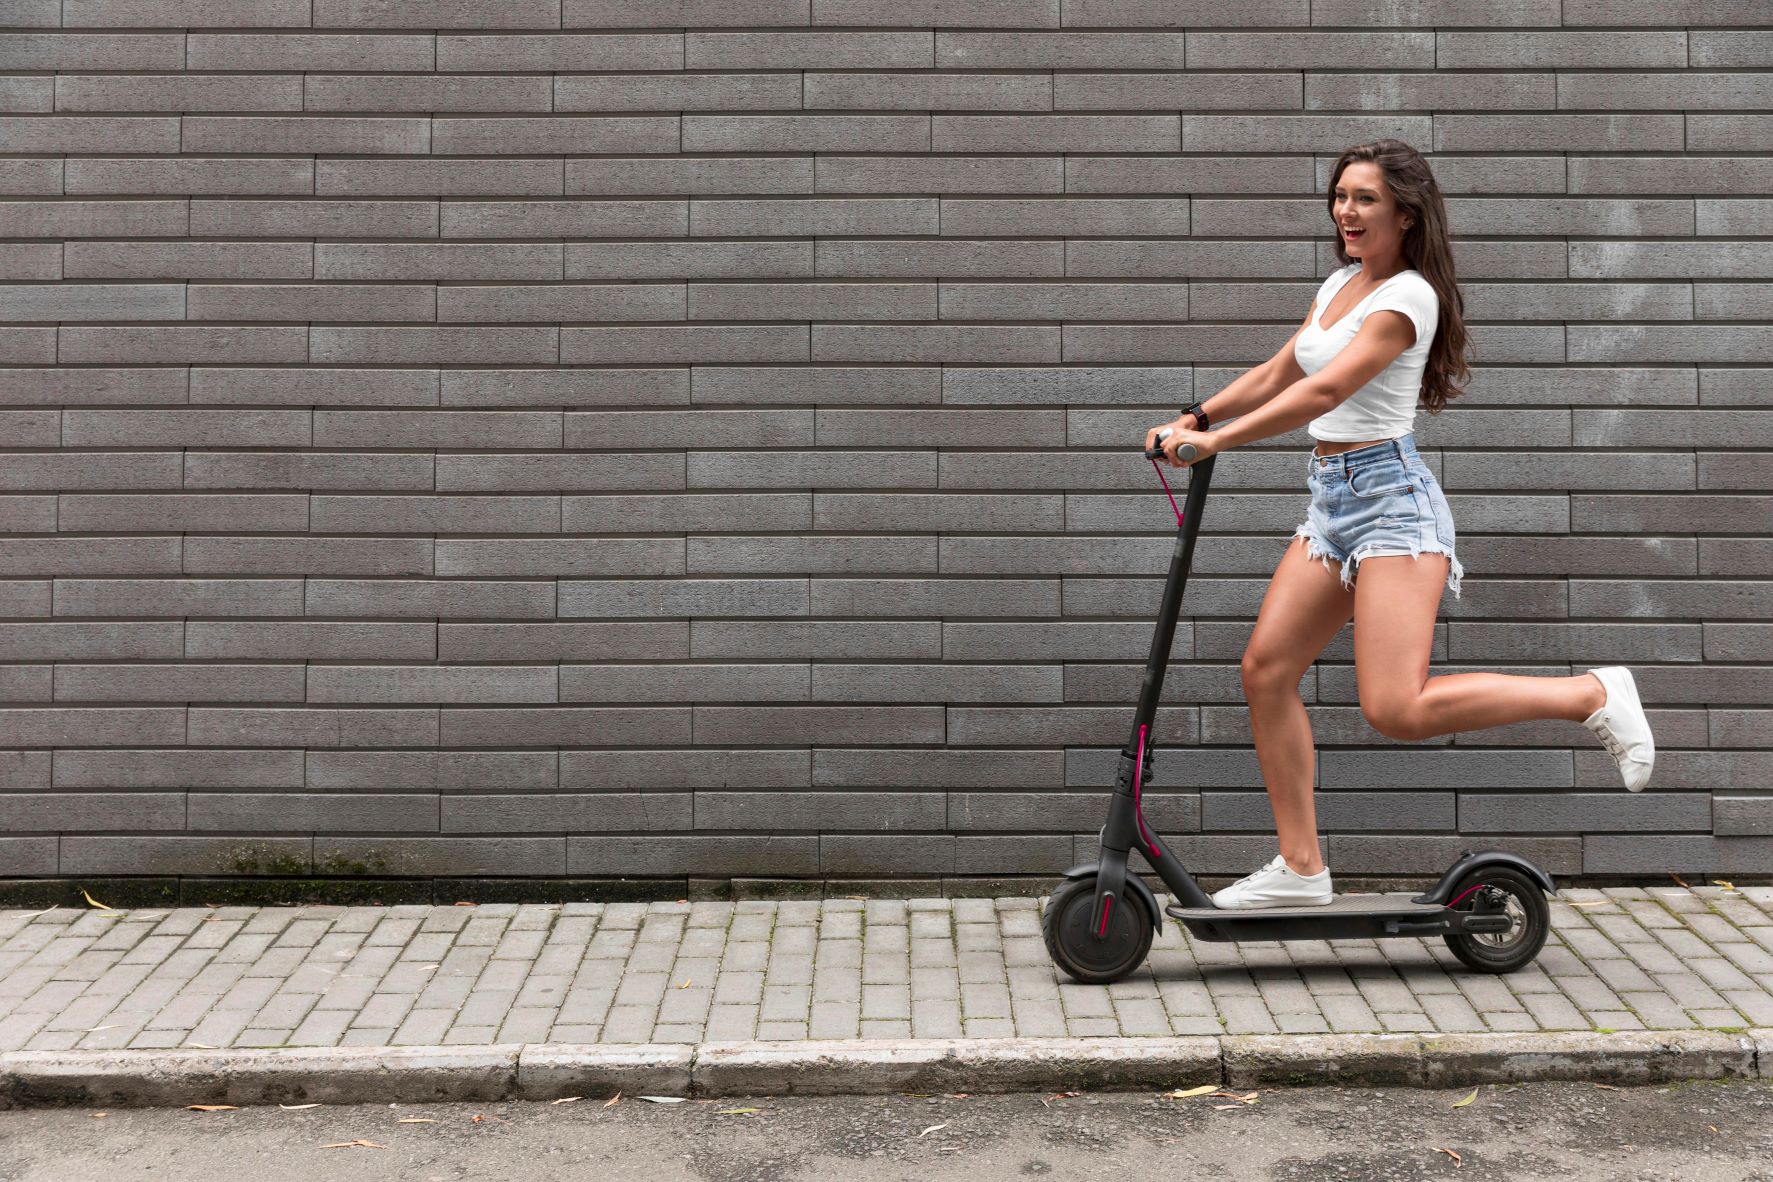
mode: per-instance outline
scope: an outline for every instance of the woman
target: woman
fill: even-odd
[[[1428,678],[1432,635],[1443,583],[1457,596],[1463,571],[1454,553],[1455,532],[1446,497],[1414,446],[1411,428],[1417,401],[1436,414],[1470,373],[1463,357],[1467,341],[1441,194],[1422,155],[1401,140],[1384,139],[1348,149],[1336,161],[1327,196],[1342,266],[1324,281],[1303,324],[1276,355],[1174,421],[1149,430],[1146,448],[1161,444],[1169,464],[1183,467],[1176,449],[1190,443],[1197,462],[1233,447],[1305,426],[1317,444],[1309,459],[1310,509],[1269,584],[1241,666],[1254,743],[1277,826],[1280,854],[1265,866],[1212,896],[1219,907],[1312,906],[1332,902],[1331,876],[1320,855],[1313,799],[1314,746],[1298,682],[1326,645],[1353,617],[1358,695],[1365,719],[1385,736],[1408,741],[1530,720],[1560,718],[1583,722],[1612,752],[1630,791],[1645,787],[1654,761],[1654,742],[1629,669],[1606,666],[1572,678],[1469,673]]]

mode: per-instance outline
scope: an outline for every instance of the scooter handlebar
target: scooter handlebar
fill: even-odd
[[[1196,458],[1197,452],[1193,445],[1183,444],[1177,450],[1178,458],[1191,463]],[[1144,454],[1149,459],[1163,458],[1164,453],[1162,445],[1146,450]],[[1158,437],[1160,441],[1170,434],[1170,430],[1166,428],[1159,433]]]

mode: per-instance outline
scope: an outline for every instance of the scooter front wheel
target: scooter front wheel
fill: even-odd
[[[1480,910],[1507,915],[1512,923],[1506,932],[1447,935],[1442,938],[1456,957],[1471,969],[1499,975],[1523,968],[1538,955],[1550,931],[1549,909],[1541,886],[1516,869],[1493,866],[1474,872],[1454,887],[1453,898],[1465,897],[1456,909],[1463,911]]]
[[[1085,984],[1107,984],[1120,980],[1139,967],[1147,957],[1154,935],[1155,921],[1137,895],[1115,901],[1109,912],[1107,930],[1100,939],[1096,938],[1093,913],[1097,879],[1094,875],[1065,881],[1050,895],[1043,920],[1043,933],[1047,949],[1054,962],[1073,979]]]

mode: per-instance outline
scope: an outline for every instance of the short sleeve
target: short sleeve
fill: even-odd
[[[1395,310],[1401,312],[1411,320],[1416,332],[1416,346],[1431,343],[1438,326],[1439,299],[1434,289],[1426,279],[1418,275],[1413,275],[1387,286],[1376,295],[1366,310],[1366,316],[1380,310]]]

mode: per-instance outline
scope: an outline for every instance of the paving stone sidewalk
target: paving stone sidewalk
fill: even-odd
[[[1467,972],[1437,939],[1232,945],[1194,942],[1168,921],[1145,967],[1112,987],[1075,985],[1053,968],[1040,937],[1040,898],[610,903],[523,905],[0,911],[0,1050],[530,1043],[618,1043],[879,1038],[1156,1036],[1294,1032],[1610,1030],[1773,1027],[1773,887],[1567,889],[1552,903],[1553,935],[1535,965],[1505,978]]]

